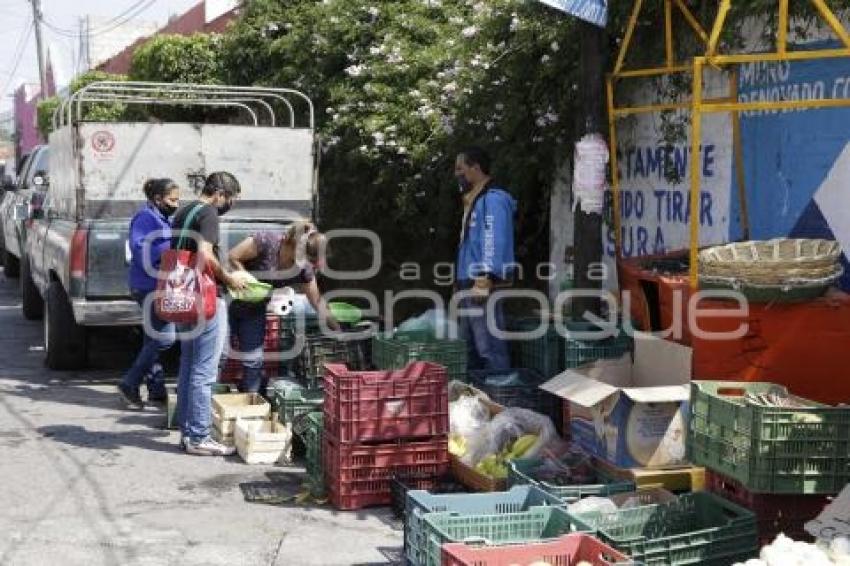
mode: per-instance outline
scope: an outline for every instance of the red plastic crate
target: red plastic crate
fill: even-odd
[[[340,442],[345,443],[433,437],[447,435],[449,431],[447,375],[444,366],[426,362],[415,362],[400,370],[368,371],[350,371],[343,364],[326,364],[323,383],[325,393],[324,414],[325,430]]]
[[[628,557],[591,536],[583,534],[570,534],[548,542],[495,546],[474,546],[461,543],[444,544],[442,548],[442,566],[511,566],[520,565],[524,566],[539,562],[559,566],[574,566],[583,560],[594,566],[603,566],[631,562]]]
[[[403,441],[387,444],[361,445],[340,443],[326,432],[323,441],[323,461],[326,486],[331,503],[340,510],[354,510],[376,505],[390,505],[392,501],[392,482],[397,475],[408,475],[434,478],[433,485],[425,485],[426,490],[435,487],[438,478],[447,472],[449,463],[448,442],[445,436],[429,440]]]
[[[756,514],[759,540],[762,546],[772,543],[778,534],[782,533],[796,540],[812,541],[813,537],[805,531],[804,525],[819,515],[831,498],[824,495],[797,495],[752,493],[742,483],[714,471],[706,470],[706,482],[708,490],[726,499],[749,509]]]
[[[240,360],[230,359],[226,359],[221,369],[219,377],[219,382],[231,383],[241,381],[243,374],[243,367]],[[271,379],[280,377],[281,373],[281,364],[277,361],[265,360],[263,370],[265,379]]]

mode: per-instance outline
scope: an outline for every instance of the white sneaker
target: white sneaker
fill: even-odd
[[[208,436],[204,439],[198,442],[194,442],[190,440],[186,442],[186,450],[189,454],[205,456],[229,456],[236,453],[235,447],[229,447],[214,440]]]

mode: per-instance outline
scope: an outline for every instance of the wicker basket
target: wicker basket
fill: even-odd
[[[775,239],[767,241],[752,241],[728,244],[703,250],[700,254],[700,276],[706,279],[738,281],[741,285],[754,286],[800,286],[809,287],[815,284],[828,284],[841,276],[841,268],[838,262],[841,252],[840,244],[836,241],[812,239]]]

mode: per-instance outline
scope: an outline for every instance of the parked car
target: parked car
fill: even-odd
[[[50,138],[50,189],[43,215],[35,219],[27,243],[27,267],[35,293],[24,294],[34,312],[43,307],[46,366],[52,369],[78,369],[87,363],[87,331],[88,327],[140,325],[142,309],[131,299],[127,281],[129,218],[144,204],[143,183],[150,177],[170,177],[179,184],[183,203],[194,199],[193,190],[210,172],[226,170],[234,174],[242,186],[242,195],[233,211],[222,218],[221,254],[259,228],[283,232],[293,220],[311,217],[315,202],[318,154],[312,103],[306,96],[293,90],[234,87],[183,86],[181,99],[145,83],[97,83],[75,94],[62,106],[75,109],[59,117]],[[106,122],[76,121],[78,105],[86,105],[86,91],[97,101],[115,99],[127,103],[148,103],[228,107],[241,113],[241,117],[210,113],[220,123]]]
[[[49,150],[47,146],[36,146],[26,159],[17,182],[13,189],[5,192],[0,208],[0,222],[2,222],[4,271],[7,277],[14,278],[19,276],[28,230],[32,220],[40,216],[47,188]]]

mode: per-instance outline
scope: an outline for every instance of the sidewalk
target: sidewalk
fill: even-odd
[[[402,534],[387,508],[342,513],[327,507],[277,506],[245,503],[239,484],[254,481],[285,480],[296,484],[303,469],[246,465],[237,457],[227,459],[192,457],[177,451],[178,432],[163,430],[164,408],[150,407],[140,414],[122,410],[114,389],[128,354],[115,336],[100,349],[115,351],[95,363],[100,369],[82,372],[50,372],[42,367],[41,322],[25,322],[20,314],[17,283],[0,279],[0,508],[0,565],[66,565],[195,565],[392,565],[401,554]]]

